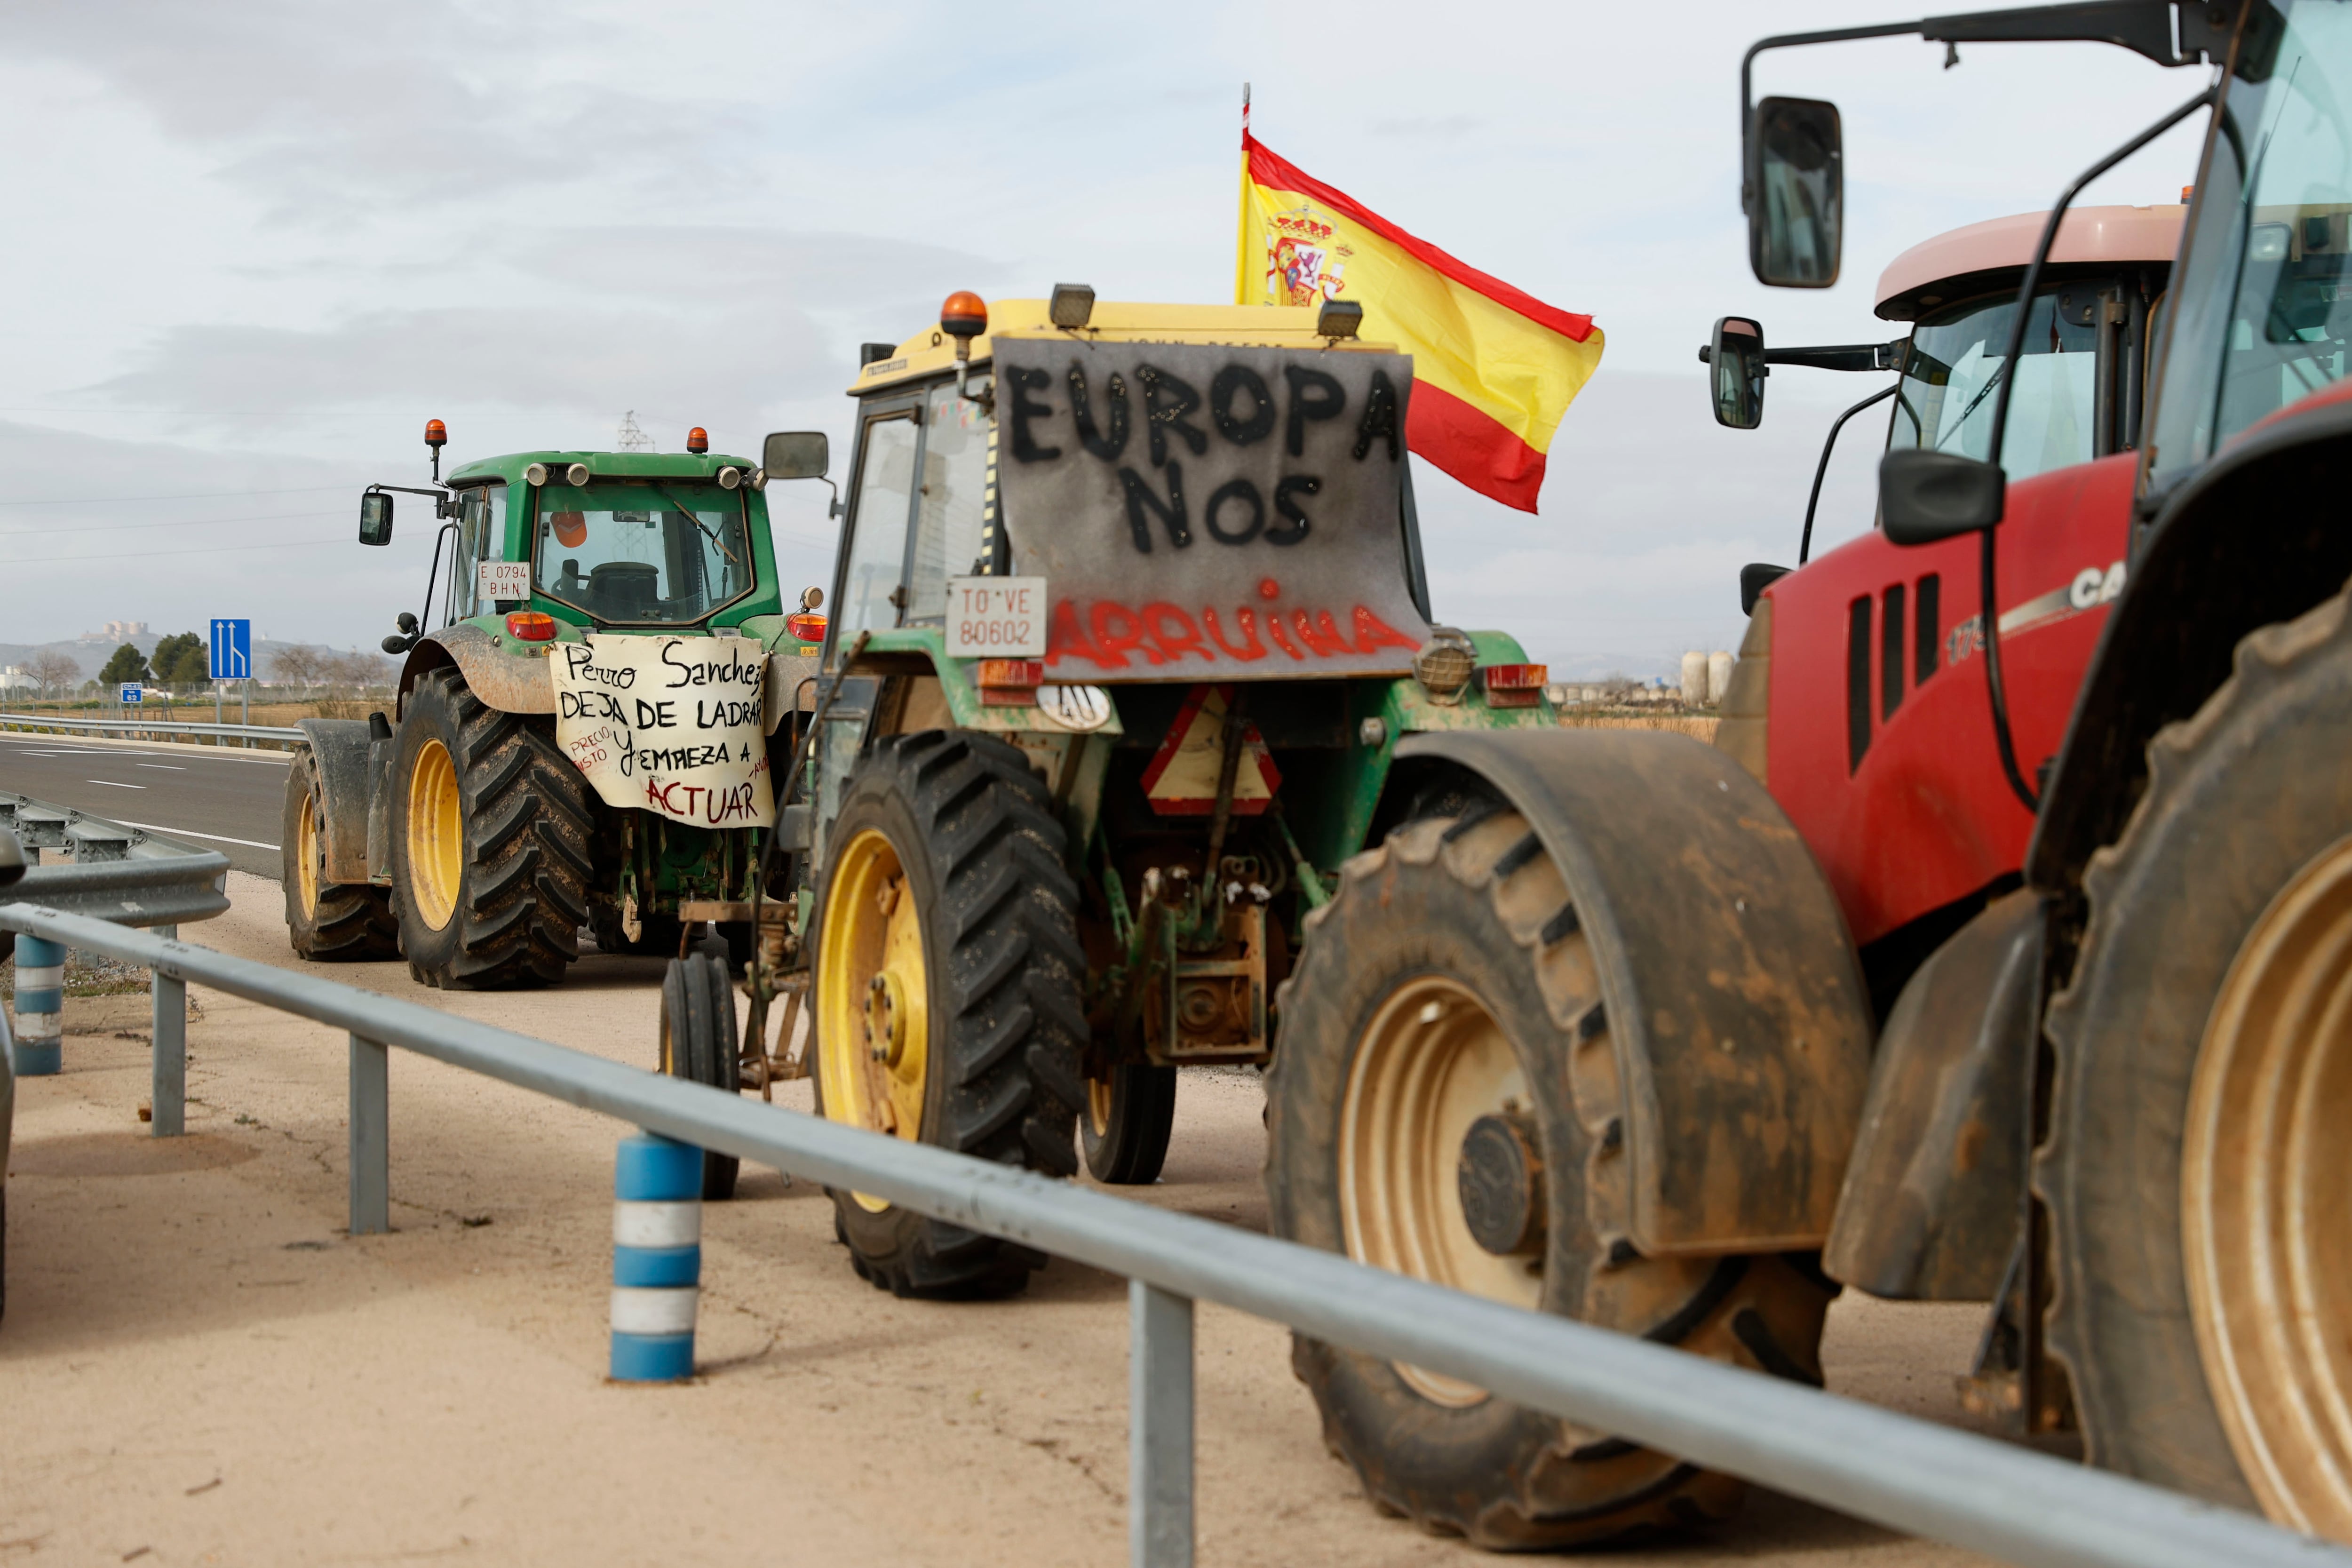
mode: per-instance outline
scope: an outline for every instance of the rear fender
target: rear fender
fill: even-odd
[[[1799,836],[1764,788],[1731,757],[1686,737],[1647,731],[1554,730],[1416,734],[1401,742],[1391,791],[1468,789],[1499,795],[1525,816],[1565,879],[1581,927],[1591,941],[1608,1033],[1626,1091],[1625,1142],[1633,1190],[1632,1240],[1648,1257],[1814,1249],[1827,1238],[1868,1083],[1873,1023],[1854,950],[1828,885]]]
[[[320,821],[324,850],[323,879],[333,885],[365,884],[369,879],[368,832],[370,804],[370,725],[364,721],[303,719],[297,724],[308,740],[318,780]]]
[[[2046,906],[2035,894],[2021,890],[1993,902],[1934,953],[1912,977],[1891,1011],[1880,1040],[1861,1128],[1822,1265],[1831,1277],[1885,1300],[1981,1300],[1994,1299],[2018,1235],[2024,1194],[2027,1082],[2039,1012]]]
[[[521,657],[509,653],[481,628],[461,621],[444,627],[420,641],[409,653],[399,683],[399,700],[404,714],[406,696],[421,677],[434,669],[453,664],[459,670],[472,694],[489,708],[509,713],[552,715],[557,710],[552,676],[543,653]],[[541,644],[534,646],[543,650],[555,645]]]

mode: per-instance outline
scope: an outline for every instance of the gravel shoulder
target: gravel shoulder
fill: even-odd
[[[747,1169],[739,1202],[707,1208],[699,1374],[690,1385],[637,1389],[604,1384],[614,1122],[394,1051],[391,1069],[393,1235],[344,1236],[345,1039],[333,1031],[192,986],[189,1138],[154,1142],[136,1117],[147,1086],[145,997],[70,1001],[64,1076],[21,1083],[10,1178],[7,1311],[0,1340],[0,1563],[362,1563],[425,1557],[490,1563],[1102,1564],[1125,1555],[1127,1325],[1123,1280],[1057,1261],[1016,1301],[951,1306],[893,1300],[853,1277],[820,1190]],[[1490,1560],[1376,1515],[1322,1444],[1313,1405],[1289,1372],[1287,1331],[1211,1307],[1198,1321],[1200,1551],[1203,1563],[1365,1567]],[[398,963],[318,967],[332,977],[650,1068],[659,961],[591,956],[554,992],[481,995],[423,991]],[[1832,1388],[1937,1419],[1961,1421],[1951,1383],[1973,1348],[1977,1308],[1892,1306],[1849,1295],[1832,1310],[1826,1359]],[[1249,1073],[1187,1073],[1168,1173],[1144,1202],[1263,1228],[1261,1092]],[[1732,1525],[1633,1553],[1586,1554],[1585,1563],[1937,1563],[1975,1562],[1789,1500],[1759,1494]],[[276,883],[232,872],[232,912],[184,936],[289,968]],[[805,1084],[778,1097],[806,1110]]]

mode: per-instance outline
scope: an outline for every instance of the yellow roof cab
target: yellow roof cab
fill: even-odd
[[[1355,338],[1328,338],[1318,333],[1318,310],[1311,306],[1197,305],[1105,301],[1093,305],[1086,327],[1062,329],[1052,324],[1046,299],[997,300],[987,307],[989,330],[971,339],[971,362],[976,365],[991,358],[991,332],[1009,338],[1081,337],[1094,341],[1211,343],[1319,350],[1395,352],[1394,345]],[[848,391],[854,396],[953,370],[957,341],[937,324],[900,343],[892,356],[864,365]]]

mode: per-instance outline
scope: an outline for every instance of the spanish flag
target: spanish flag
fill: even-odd
[[[1471,488],[1518,510],[1535,512],[1551,437],[1568,406],[1599,366],[1605,341],[1591,316],[1557,310],[1418,238],[1268,151],[1244,129],[1236,302],[1305,305],[1332,298],[1362,303],[1369,334],[1413,355],[1415,385],[1408,405],[1409,448]]]

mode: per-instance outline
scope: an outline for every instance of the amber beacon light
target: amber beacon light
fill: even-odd
[[[687,449],[689,454],[706,454],[709,449],[709,439],[706,429],[698,426],[690,429],[687,437]]]
[[[437,418],[429,418],[425,424],[425,441],[432,454],[433,476],[435,482],[438,484],[438,464],[442,447],[446,445],[447,438],[445,423]]]

